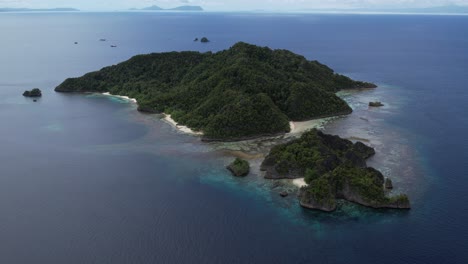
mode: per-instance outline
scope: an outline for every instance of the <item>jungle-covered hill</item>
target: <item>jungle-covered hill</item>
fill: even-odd
[[[337,74],[330,68],[316,61],[310,61],[303,57],[286,50],[275,50],[239,42],[229,49],[215,53],[183,52],[156,53],[136,56],[122,63],[89,73],[81,77],[67,79],[54,90],[61,92],[109,92],[113,94],[129,96],[138,100],[139,110],[147,112],[163,112],[169,114],[179,123],[204,133],[205,139],[222,140],[234,140],[258,136],[284,133],[289,131],[289,121],[298,121],[351,113],[351,108],[341,99],[335,95],[338,90],[350,88],[374,88],[374,84],[352,80],[345,76]]]

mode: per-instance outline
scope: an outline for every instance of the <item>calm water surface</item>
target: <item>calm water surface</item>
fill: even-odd
[[[468,35],[464,33],[468,27],[468,16],[289,15],[149,13],[111,13],[51,14],[0,14],[0,211],[0,263],[468,263],[468,210],[464,210],[468,195],[468,143],[466,137],[468,125]],[[281,189],[295,190],[287,181],[276,187],[256,173],[244,179],[233,179],[223,167],[232,159],[223,149],[252,151],[256,144],[203,144],[198,138],[178,133],[158,116],[137,113],[135,105],[118,99],[95,95],[70,95],[53,93],[53,89],[67,77],[76,76],[125,60],[136,54],[178,50],[218,51],[229,47],[238,41],[291,50],[312,59],[316,59],[349,76],[379,84],[379,89],[340,93],[355,109],[351,116],[329,120],[323,127],[328,132],[354,139],[360,139],[375,147],[378,154],[368,162],[393,179],[396,186],[394,193],[405,192],[409,194],[414,208],[408,212],[372,210],[344,203],[336,213],[326,214],[300,209],[294,196],[282,200],[278,194]],[[22,90],[40,87],[45,95],[35,103],[21,96]],[[384,102],[384,108],[369,109],[366,104],[374,99]],[[212,42],[205,45],[191,41],[206,35]],[[251,161],[258,167],[259,159]]]

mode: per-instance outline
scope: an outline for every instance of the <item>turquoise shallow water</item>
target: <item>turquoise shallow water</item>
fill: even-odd
[[[467,37],[459,33],[468,26],[466,17],[427,16],[279,15],[222,14],[82,13],[78,14],[0,14],[0,29],[5,37],[0,46],[0,66],[0,243],[0,262],[6,263],[313,263],[464,263],[468,259],[465,250],[468,234],[464,204],[467,199],[466,160],[466,103]],[[368,209],[344,202],[336,213],[328,214],[301,209],[293,195],[283,199],[277,194],[281,189],[295,190],[288,182],[275,183],[263,179],[257,171],[245,179],[232,178],[224,167],[233,158],[231,150],[243,150],[252,155],[269,148],[271,141],[243,144],[204,144],[195,137],[181,134],[157,116],[138,113],[135,105],[124,100],[98,95],[71,95],[54,93],[52,89],[67,77],[76,76],[123,60],[140,53],[176,50],[218,50],[226,48],[239,40],[291,50],[322,62],[337,70],[354,78],[379,83],[379,89],[345,92],[340,95],[355,109],[351,116],[330,119],[324,126],[325,131],[349,138],[363,140],[377,149],[377,155],[368,162],[394,180],[396,192],[409,193],[414,209],[406,212]],[[22,91],[38,86],[45,96],[35,103],[21,96]],[[205,46],[193,43],[193,36],[207,35],[213,41]],[[381,100],[386,107],[369,110],[367,102]],[[114,50],[97,40],[105,38],[119,46]],[[260,158],[251,161],[257,167]]]

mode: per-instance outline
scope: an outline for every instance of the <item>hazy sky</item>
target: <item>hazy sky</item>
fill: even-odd
[[[18,7],[39,8],[62,7],[73,7],[85,10],[111,10],[126,9],[134,7],[138,8],[153,5],[157,5],[163,7],[173,7],[181,5],[201,5],[207,10],[253,10],[257,9],[272,10],[298,10],[320,8],[366,8],[370,7],[375,8],[379,8],[389,7],[393,8],[408,7],[426,7],[446,5],[468,5],[468,0],[0,0],[0,7]]]

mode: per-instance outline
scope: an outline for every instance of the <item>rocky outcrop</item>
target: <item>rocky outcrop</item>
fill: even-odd
[[[161,112],[149,106],[139,105],[138,104],[137,111],[144,113],[161,114]]]
[[[360,142],[355,143],[337,136],[325,134],[315,129],[305,133],[298,139],[273,147],[261,165],[261,169],[265,172],[265,178],[271,179],[292,178],[304,178],[308,185],[300,189],[299,196],[300,205],[306,208],[319,210],[328,212],[336,210],[337,200],[342,199],[373,208],[383,208],[410,209],[410,202],[406,195],[391,197],[386,196],[385,188],[391,181],[385,179],[383,175],[377,170],[367,166],[366,159],[376,154],[374,149]]]
[[[341,138],[337,136],[325,134],[318,130],[314,129],[304,134],[300,139],[294,140],[282,145],[276,146],[273,148],[261,164],[261,170],[266,172],[264,177],[268,179],[292,179],[304,177],[306,166],[314,167],[319,174],[331,171],[342,164],[347,163],[360,167],[366,167],[365,160],[376,153],[374,149],[360,142],[354,143],[349,140]],[[300,157],[300,162],[296,157]]]
[[[387,178],[385,180],[385,188],[388,189],[393,189],[393,184],[391,179]]]
[[[227,166],[227,168],[234,176],[239,177],[243,177],[248,175],[250,171],[250,167],[249,163],[245,160],[244,160],[237,158],[231,163],[231,164]]]
[[[311,182],[309,186],[301,189],[300,194],[300,204],[304,207],[328,212],[336,210],[336,199],[342,199],[365,206],[373,208],[410,209],[411,207],[408,197],[405,195],[400,195],[392,197],[386,197],[384,190],[384,178],[382,174],[373,168],[361,168],[341,166],[329,174]]]
[[[28,97],[41,97],[42,95],[42,93],[40,89],[36,88],[33,89],[29,91],[25,91],[23,94],[23,96]]]
[[[363,159],[367,159],[376,154],[374,148],[370,147],[359,141],[355,143],[353,147],[353,150],[360,155]]]
[[[334,185],[330,182],[328,178],[320,178],[312,182],[314,183],[314,188],[310,188],[309,186],[301,188],[299,194],[299,201],[301,206],[305,208],[324,211],[329,212],[336,210],[337,205],[336,200],[336,190]]]
[[[369,102],[369,106],[372,107],[381,107],[385,105],[378,101],[374,102]]]
[[[200,41],[203,43],[207,43],[211,41],[207,38],[205,37],[203,37],[203,39],[202,37]]]

